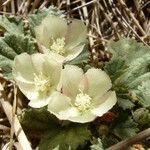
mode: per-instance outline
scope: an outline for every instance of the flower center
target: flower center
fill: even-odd
[[[35,78],[34,76],[34,82],[36,90],[43,95],[47,94],[50,90],[51,86],[51,84],[50,79],[41,72],[39,75],[35,74],[34,73]]]
[[[77,109],[81,112],[83,112],[90,109],[91,105],[91,102],[92,98],[88,95],[81,92],[81,93],[76,96],[75,103],[74,104],[76,108],[77,106]]]
[[[50,51],[51,50],[61,55],[65,55],[66,54],[66,50],[64,49],[65,45],[65,38],[57,38],[55,41],[54,38],[52,38],[52,43],[50,47]]]

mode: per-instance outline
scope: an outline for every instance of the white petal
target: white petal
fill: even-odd
[[[72,107],[71,103],[71,99],[68,97],[58,92],[55,92],[52,97],[52,98],[49,103],[48,106],[48,111],[49,111],[53,114],[58,118],[61,120],[69,120],[75,122],[81,122],[79,123],[89,122],[95,119],[97,117],[91,113],[87,113],[87,114],[81,116],[79,111],[74,107]]]
[[[60,79],[61,71],[62,67],[62,63],[58,62],[53,58],[49,55],[37,53],[38,54],[29,55],[25,53],[24,54],[18,55],[15,59],[13,69],[13,75],[16,82],[23,94],[30,100],[32,100],[32,102],[30,102],[30,105],[34,107],[42,107],[47,104],[47,99],[54,90],[56,90],[56,88]],[[53,86],[48,94],[48,95],[43,96],[45,97],[43,101],[43,97],[39,96],[41,95],[37,89],[35,84],[35,73],[38,77],[39,76],[42,74],[46,79],[49,78],[50,82],[52,85],[50,86]],[[36,103],[37,100],[37,105]],[[41,102],[40,100],[41,98]]]
[[[70,65],[66,65],[64,69],[62,70],[61,79],[62,90],[64,93],[65,94],[72,97],[75,97],[79,91],[79,84],[82,79],[83,74],[83,70],[80,68],[76,66]]]
[[[70,108],[65,109],[67,110],[61,111],[58,113],[54,113],[55,116],[61,120],[71,120],[68,118],[73,117],[75,117],[79,115],[79,113],[77,109],[73,107],[68,107]]]
[[[90,96],[95,97],[98,95],[99,96],[101,96],[107,92],[111,87],[112,86],[111,81],[109,77],[105,72],[100,69],[96,69],[92,68],[93,69],[89,69],[86,73],[87,78],[88,82],[88,93]]]
[[[29,57],[31,57],[32,64],[34,68],[35,72],[34,73],[38,74],[42,72],[43,72],[43,64],[45,61],[44,56],[45,58],[45,55],[40,53],[35,53],[37,54],[33,54]]]
[[[107,92],[103,97],[100,98],[102,99],[99,99],[99,105],[93,109],[91,110],[93,114],[98,115],[96,116],[101,116],[107,112],[115,105],[117,101],[116,94],[114,91],[109,91],[111,92]],[[98,102],[97,103],[98,105]]]
[[[20,76],[26,80],[29,81],[33,81],[34,77],[35,67],[34,69],[33,65],[30,55],[26,54],[28,53],[23,53],[21,54],[16,56],[14,60],[13,69],[12,71],[14,78],[18,78],[16,77]]]
[[[49,38],[51,37],[47,36],[43,36],[44,34],[45,26],[42,24],[38,26],[36,26],[34,30],[35,30],[35,34],[37,42],[43,45],[48,48],[50,40]]]
[[[73,122],[84,123],[85,123],[93,121],[97,116],[93,114],[89,111],[89,112],[84,113],[86,114],[80,115],[79,113],[79,115],[75,117],[71,117],[67,119]]]
[[[13,74],[14,78],[21,78],[25,80],[33,82],[34,80],[35,74],[37,74],[41,72],[43,72],[43,63],[45,62],[44,58],[44,54],[38,53],[31,55],[30,55],[26,53],[22,53],[22,54],[16,56],[14,60],[13,70]]]
[[[65,37],[65,34],[67,30],[67,24],[66,20],[63,19],[58,17],[53,16],[49,16],[45,18],[40,25],[35,28],[35,32],[37,41],[41,44],[45,46],[47,48],[49,48],[49,44],[52,37],[53,38],[55,39]]]
[[[71,101],[71,99],[63,94],[59,93],[60,92],[55,92],[52,96],[52,97],[48,105],[48,111],[49,111],[53,114],[58,118],[61,120],[69,120],[73,122],[84,123],[93,121],[96,117],[96,115],[95,115],[89,111],[82,115],[81,114],[76,108],[72,106]]]
[[[35,69],[32,62],[31,56],[26,53],[22,53],[24,54],[21,54],[15,57],[14,61],[13,70],[12,72],[15,80],[16,81],[18,86],[19,86],[19,88],[22,92],[29,100],[34,99],[36,99],[38,97],[38,93],[35,90],[34,79],[34,75]]]
[[[86,42],[87,34],[87,29],[83,22],[80,20],[74,19],[71,24],[70,23],[67,29],[66,40],[66,47],[71,48],[71,49],[80,44],[81,43],[82,43]]]
[[[79,85],[79,89],[84,93],[87,93],[88,92],[89,84],[87,77],[86,73],[85,75],[84,73],[81,81]]]
[[[80,45],[76,47],[74,47],[74,48],[70,50],[68,48],[69,54],[66,56],[65,61],[69,61],[72,60],[78,56],[83,50],[85,45]]]
[[[63,94],[60,93],[60,92],[56,92],[52,94],[51,99],[51,100],[48,105],[48,111],[49,111],[53,114],[60,119],[64,119],[63,120],[68,118],[71,114],[71,116],[73,115],[74,117],[74,110],[72,108],[71,103],[71,99]]]
[[[28,105],[34,108],[40,108],[45,106],[48,105],[49,101],[50,103],[51,97],[50,95],[49,97],[42,99],[39,97],[37,99],[33,100],[30,101]]]
[[[45,55],[45,61],[43,65],[43,71],[46,75],[50,77],[51,81],[51,85],[52,83],[55,87],[55,84],[57,87],[58,82],[59,82],[62,69],[62,63],[60,62],[56,62],[58,61],[54,58],[53,58],[49,55]]]
[[[71,103],[71,99],[63,94],[62,94],[59,92],[55,92],[50,96],[52,97],[51,100],[48,105],[48,110],[51,112],[57,113],[66,109],[70,107]]]
[[[41,71],[42,73],[42,66],[44,61],[43,57],[44,55],[39,53],[31,55],[28,55],[26,52],[15,57],[13,68],[13,75],[16,82],[23,94],[27,95],[26,96],[29,100],[36,99],[37,99],[38,95],[38,93],[35,89],[34,78],[35,78],[35,74],[40,72]]]
[[[54,38],[54,39],[56,38],[60,38],[65,36],[67,28],[67,21],[63,18],[58,17],[54,16],[47,16],[45,19],[44,18],[42,23],[46,29],[45,36],[48,34]]]
[[[34,100],[38,98],[39,94],[35,89],[35,87],[34,83],[30,82],[24,82],[16,79],[17,84],[22,93],[30,100]]]
[[[44,50],[44,54],[49,55],[50,59],[55,59],[57,62],[62,63],[65,61],[65,57],[61,55],[49,50],[50,49],[46,49],[43,45],[42,48]]]

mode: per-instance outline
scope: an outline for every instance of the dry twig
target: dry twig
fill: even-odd
[[[12,112],[13,109],[11,105],[7,100],[6,102],[5,95],[4,91],[1,91],[0,96],[0,101],[6,115],[9,121],[12,126],[11,128],[13,128],[10,130],[14,130],[16,136],[23,150],[32,150],[32,149],[28,140],[23,130],[16,114],[13,115]]]
[[[147,138],[150,137],[150,128],[149,128],[145,130],[130,138],[122,141],[106,149],[107,150],[125,150],[130,146]]]

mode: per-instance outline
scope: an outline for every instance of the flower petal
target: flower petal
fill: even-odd
[[[93,69],[89,69],[86,73],[85,75],[87,76],[88,84],[88,94],[93,97],[94,97],[98,96],[96,95],[101,96],[107,92],[111,87],[112,86],[111,81],[109,77],[105,72],[100,69],[96,69],[92,68]]]
[[[12,71],[14,78],[23,78],[28,81],[33,81],[34,77],[35,67],[34,69],[33,65],[30,55],[27,54],[27,53],[23,53],[21,54],[16,56],[14,60],[13,69]]]
[[[30,101],[28,105],[34,108],[40,108],[45,106],[48,105],[49,101],[50,103],[51,97],[52,96],[48,97],[45,99],[46,98],[41,99],[39,96],[37,99],[33,100]]]
[[[41,44],[42,45],[43,45],[48,48],[50,40],[49,38],[51,37],[47,36],[44,36],[44,32],[45,28],[44,24],[41,23],[38,27],[37,25],[34,30],[35,30],[35,34],[37,42]]]
[[[70,50],[68,48],[69,54],[66,56],[65,61],[69,61],[72,60],[78,56],[83,50],[85,45],[81,44],[83,45],[79,45]]]
[[[17,84],[22,93],[30,100],[36,100],[38,98],[39,94],[35,89],[35,87],[34,83],[30,82],[25,81],[27,82],[25,82],[22,80],[23,81],[16,79]]]
[[[55,39],[64,37],[67,30],[67,22],[62,18],[61,18],[54,16],[49,16],[45,18],[40,25],[35,28],[35,32],[37,41],[41,44],[45,46],[47,48],[49,48],[49,46],[51,38],[54,38]]]
[[[93,114],[98,115],[96,116],[101,116],[107,112],[109,111],[107,110],[109,110],[115,105],[117,101],[116,94],[114,91],[109,91],[111,92],[108,92],[102,97],[101,98],[99,102],[99,103],[98,107],[95,108],[91,110]],[[98,105],[98,102],[97,103]]]
[[[43,45],[42,47],[42,51],[43,49],[44,54],[48,55],[49,57],[54,59],[54,57],[56,61],[62,63],[65,61],[65,57],[61,55],[49,50],[50,49],[46,49]]]
[[[12,72],[15,80],[16,81],[19,88],[22,92],[29,100],[33,100],[37,99],[39,95],[37,91],[35,90],[34,77],[35,77],[34,74],[37,73],[37,68],[41,68],[41,63],[43,60],[43,56],[42,54],[38,54],[28,55],[26,52],[15,57],[14,61],[13,70]],[[36,58],[38,59],[35,59]]]
[[[51,55],[45,55],[45,61],[43,65],[43,71],[45,74],[51,78],[51,84],[52,84],[57,86],[59,82],[61,74],[62,68],[62,63],[57,61],[58,60],[54,58],[56,57],[52,57]]]
[[[96,117],[96,115],[95,115],[89,111],[89,112],[84,113],[86,114],[80,115],[81,114],[77,115],[79,116],[73,117],[68,118],[68,120],[72,121],[72,122],[85,123],[93,121]]]
[[[66,120],[71,116],[76,116],[78,113],[78,111],[71,106],[71,99],[63,94],[60,93],[60,92],[57,92],[53,93],[53,94],[50,101],[48,105],[48,111],[49,111],[53,114],[58,118],[62,120]]]
[[[83,22],[80,20],[75,19],[72,21],[73,22],[69,24],[67,29],[66,40],[66,48],[70,48],[71,49],[80,44],[81,43],[82,43],[86,42],[87,34],[87,29]]]
[[[22,92],[29,100],[34,101],[29,104],[34,106],[32,107],[42,107],[47,104],[48,99],[50,99],[46,97],[50,97],[51,94],[56,88],[60,79],[61,71],[62,67],[62,63],[61,62],[57,62],[52,56],[50,58],[50,55],[38,53],[37,54],[29,55],[25,53],[20,55],[19,55],[15,58],[14,62],[13,71],[13,75],[16,82]],[[46,80],[50,80],[51,88],[49,92],[42,96],[42,95],[41,91],[37,89],[36,84],[37,81],[35,79],[36,76],[40,78],[40,76],[44,78],[46,78]],[[41,98],[41,103],[40,101]],[[37,100],[37,105],[36,103]]]
[[[66,110],[69,106],[70,108],[71,103],[71,99],[63,94],[62,94],[59,92],[54,92],[51,97],[51,100],[48,105],[48,111],[52,112],[53,113],[57,113],[61,111]]]
[[[61,120],[69,120],[70,117],[74,117],[79,115],[79,113],[77,109],[73,107],[70,107],[68,108],[66,110],[58,112],[60,113],[55,113],[54,115]]]
[[[38,97],[38,93],[35,91],[35,87],[32,77],[33,76],[32,73],[32,68],[28,67],[31,69],[31,75],[30,72],[29,73],[27,68],[26,70],[28,71],[25,71],[25,67],[24,69],[20,68],[18,70],[18,66],[21,65],[21,67],[23,67],[23,63],[17,64],[19,63],[18,59],[15,63],[16,63],[13,69],[13,74],[15,81],[16,81],[19,88],[22,92],[29,100],[32,99],[36,99]],[[27,72],[28,72],[28,74],[29,75],[25,76]],[[22,61],[24,61],[23,58]],[[27,64],[30,62],[26,63]]]
[[[83,73],[82,69],[76,66],[70,65],[66,65],[64,69],[62,71],[61,77],[62,93],[63,91],[65,95],[66,94],[71,97],[74,98],[77,94],[79,91],[79,84],[82,79]]]
[[[42,72],[44,72],[43,67],[44,61],[45,63],[45,57],[44,59],[45,55],[40,53],[35,53],[37,54],[33,54],[29,57],[31,57],[32,64],[34,68],[35,72],[33,73],[36,74],[34,73],[38,74]]]

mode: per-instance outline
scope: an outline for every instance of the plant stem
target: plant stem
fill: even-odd
[[[107,150],[126,150],[129,146],[134,144],[138,142],[143,140],[144,139],[148,137],[150,137],[150,128],[149,128],[145,130],[132,137],[122,141],[106,149]]]

